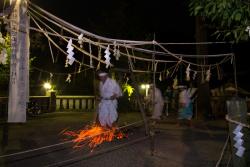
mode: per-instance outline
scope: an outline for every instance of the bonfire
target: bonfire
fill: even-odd
[[[109,128],[105,128],[101,126],[97,125],[92,125],[94,126],[87,126],[84,128],[80,130],[76,131],[64,131],[63,134],[64,135],[68,137],[73,138],[72,140],[74,144],[74,148],[80,148],[86,145],[88,145],[91,150],[92,150],[99,145],[105,142],[110,142],[116,139],[121,139],[125,137],[126,135],[117,128],[115,127]]]

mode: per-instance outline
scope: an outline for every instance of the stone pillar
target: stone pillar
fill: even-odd
[[[30,44],[29,39],[29,18],[27,12],[28,5],[26,0],[15,0],[11,3],[15,4],[14,9],[10,17],[11,22],[10,23],[11,45],[10,71],[9,91],[8,112],[8,123],[26,123],[26,115],[27,103],[29,100],[29,48]]]
[[[56,110],[56,92],[55,91],[51,91],[50,94],[50,101],[49,108],[49,112],[55,112]]]

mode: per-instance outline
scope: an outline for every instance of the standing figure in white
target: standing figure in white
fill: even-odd
[[[98,107],[98,120],[101,126],[109,128],[113,127],[115,122],[117,121],[118,115],[117,110],[118,104],[117,99],[122,96],[122,92],[120,87],[117,82],[109,77],[107,72],[101,71],[98,74],[100,80],[99,89],[100,95],[99,99],[100,101]]]
[[[162,115],[164,104],[164,100],[162,95],[161,90],[152,84],[150,86],[149,93],[148,98],[147,96],[148,101],[152,103],[153,104],[152,108],[153,107],[152,119],[160,120]]]

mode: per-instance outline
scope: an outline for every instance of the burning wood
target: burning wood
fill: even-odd
[[[68,137],[69,137],[73,138],[74,148],[80,148],[86,145],[88,145],[91,150],[92,150],[96,147],[104,142],[110,142],[114,140],[115,139],[121,139],[125,137],[126,137],[126,135],[115,127],[113,127],[109,129],[96,125],[92,125],[94,126],[88,126],[83,129],[76,131],[64,131],[62,134]]]

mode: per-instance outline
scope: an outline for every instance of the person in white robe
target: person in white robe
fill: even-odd
[[[116,121],[118,117],[117,108],[118,104],[117,99],[122,96],[122,92],[120,87],[116,81],[108,77],[108,73],[104,72],[99,72],[98,77],[99,75],[100,82],[99,87],[100,97],[100,101],[98,107],[98,120],[101,126],[111,128]]]
[[[149,90],[148,100],[151,102],[152,102],[153,106],[153,112],[151,118],[154,119],[160,120],[161,118],[162,113],[163,111],[164,103],[164,99],[161,92],[159,88],[155,87],[152,84]],[[153,86],[156,89],[154,90],[153,91]],[[153,98],[153,94],[155,94],[154,96]]]

